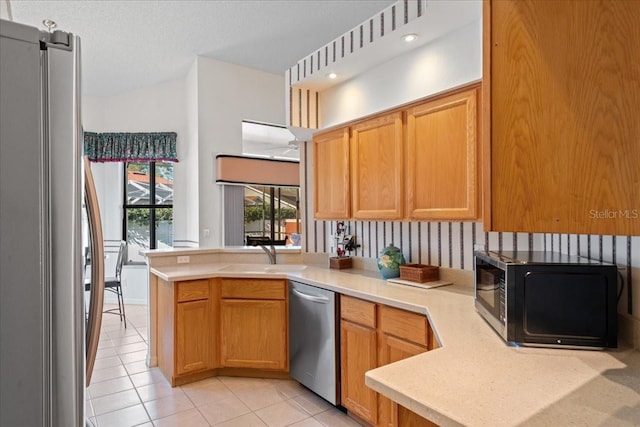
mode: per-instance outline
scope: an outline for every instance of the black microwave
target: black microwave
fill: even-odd
[[[617,347],[617,269],[615,265],[577,256],[545,251],[516,251],[510,252],[474,251],[475,305],[477,311],[508,344],[516,345],[547,347],[602,349]]]

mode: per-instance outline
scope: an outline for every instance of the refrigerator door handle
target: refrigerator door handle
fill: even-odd
[[[104,288],[104,253],[102,229],[97,195],[89,162],[88,157],[84,155],[83,159],[84,163],[85,191],[86,206],[88,215],[89,226],[89,230],[91,238],[91,255],[92,260],[91,269],[91,287],[89,309],[86,336],[86,386],[89,386],[96,357],[101,326],[103,308]]]

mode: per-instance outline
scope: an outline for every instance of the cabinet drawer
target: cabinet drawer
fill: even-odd
[[[181,302],[205,299],[209,298],[210,291],[209,282],[206,278],[203,280],[196,280],[179,282],[176,284],[177,288],[177,302]]]
[[[221,292],[222,298],[231,299],[272,299],[281,300],[285,299],[286,291],[285,280],[261,279],[221,279]]]
[[[427,320],[425,316],[420,314],[410,312],[386,306],[380,306],[380,328],[384,333],[398,337],[420,345],[427,346],[428,340],[428,331]]]
[[[366,301],[355,298],[342,295],[340,300],[341,302],[341,318],[365,326],[376,328],[376,304],[371,302]]]

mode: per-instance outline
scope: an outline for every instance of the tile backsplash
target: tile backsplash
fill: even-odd
[[[640,236],[616,236],[534,233],[485,232],[481,222],[411,222],[389,221],[345,221],[345,231],[356,236],[358,247],[352,252],[353,256],[375,259],[381,249],[392,243],[401,249],[408,263],[418,263],[463,270],[473,270],[473,250],[478,244],[493,250],[542,250],[579,255],[617,264],[624,280],[624,286],[618,305],[618,312],[624,316],[620,329],[626,329],[625,333],[636,348],[640,348]],[[337,226],[337,221],[316,221],[309,219],[304,226],[303,251],[309,253],[335,253],[335,241],[332,236]]]

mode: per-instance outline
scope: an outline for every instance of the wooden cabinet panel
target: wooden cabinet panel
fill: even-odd
[[[347,320],[372,328],[376,328],[376,304],[374,303],[356,298],[341,295],[340,302],[341,318]]]
[[[491,149],[488,155],[491,166],[491,186],[485,197],[491,197],[491,221],[486,224],[486,229],[500,231],[640,235],[640,167],[640,121],[637,114],[640,101],[640,49],[630,47],[640,46],[640,2],[623,0],[595,1],[570,0],[562,1],[531,0],[526,2],[510,1],[485,2],[485,42],[484,69],[491,71],[486,94],[490,96],[491,117],[485,135],[491,136]]]
[[[381,366],[401,360],[427,351],[426,347],[383,333],[378,336],[379,352],[379,361]],[[409,418],[414,419],[414,422],[421,420],[422,418],[412,413],[403,415],[405,419],[401,423],[399,419],[399,412],[400,406],[384,396],[380,395],[378,400],[379,410],[379,425],[387,427],[398,427],[396,426],[406,427],[406,423]]]
[[[288,365],[287,313],[286,300],[245,300],[223,299],[221,303],[221,362],[224,367],[252,368],[276,370],[288,370]]]
[[[410,312],[382,305],[380,307],[380,328],[382,332],[404,339],[423,346],[427,346],[428,340],[428,323],[426,317],[420,314]]]
[[[176,329],[175,336],[176,340],[175,344],[176,374],[180,375],[191,372],[208,369],[213,367],[213,343],[211,337],[212,333],[211,314],[211,307],[209,299],[179,303],[176,306]]]
[[[377,393],[365,385],[365,372],[377,367],[376,330],[347,321],[342,319],[341,324],[341,398],[343,406],[368,422],[376,425],[377,419]]]
[[[369,370],[427,351],[432,334],[426,316],[355,298],[341,295],[340,299],[341,309],[341,379],[342,405],[357,416],[374,425],[393,427],[409,425],[414,426],[431,426],[430,422],[372,390],[365,383],[365,373]]]
[[[246,299],[285,299],[286,295],[286,280],[262,279],[221,279],[221,294],[222,298]]]
[[[315,219],[348,219],[351,213],[350,152],[349,127],[314,136],[313,142],[314,152],[314,195]]]
[[[476,154],[477,138],[477,89],[472,89],[412,107],[407,112],[407,216],[411,219],[473,219],[477,217],[477,158]]]
[[[397,418],[397,425],[401,427],[439,427],[438,424],[432,422],[422,417],[406,408],[402,406],[398,405],[397,410],[398,417]]]
[[[401,219],[403,214],[404,184],[404,168],[402,122],[401,112],[396,112],[358,123],[352,126],[351,156],[352,202],[352,216],[356,219]]]
[[[205,279],[203,280],[195,280],[179,282],[176,283],[177,291],[177,302],[194,301],[192,300],[208,299],[210,291],[209,280]]]

